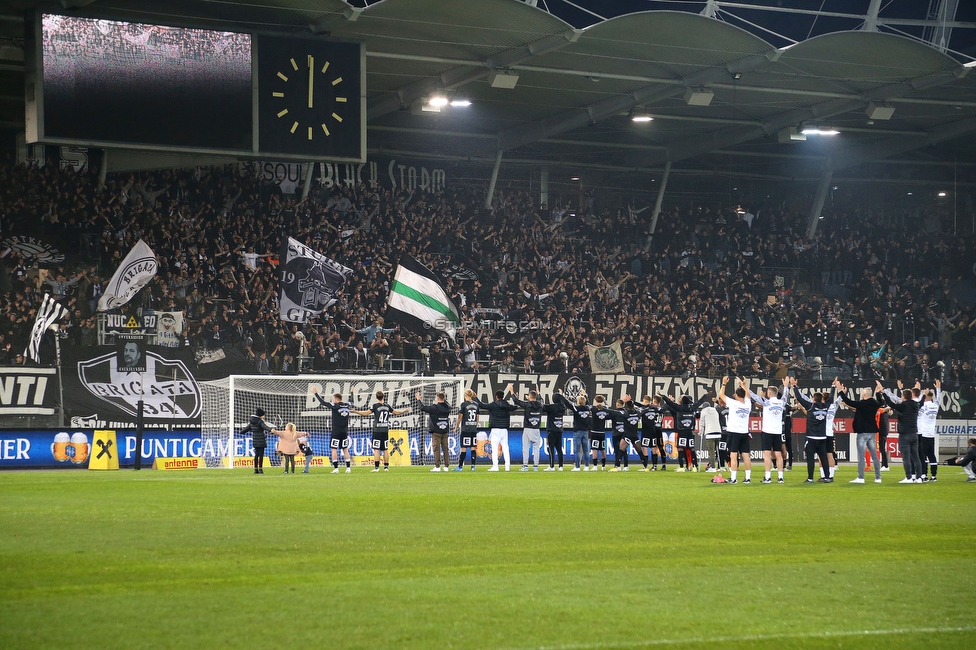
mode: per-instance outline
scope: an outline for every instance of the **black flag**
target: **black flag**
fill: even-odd
[[[348,278],[353,274],[352,270],[329,259],[294,239],[289,237],[283,246],[279,261],[280,285],[280,317],[282,321],[305,323],[322,312],[337,301],[336,296]]]

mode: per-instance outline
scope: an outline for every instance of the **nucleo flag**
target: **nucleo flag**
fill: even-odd
[[[318,315],[337,301],[336,296],[354,271],[329,259],[294,239],[289,237],[281,252],[279,269],[280,273],[280,317],[282,321],[304,323]]]
[[[432,330],[441,332],[453,340],[460,323],[460,317],[457,309],[433,273],[424,265],[412,257],[404,255],[400,261],[388,299],[387,315],[412,331],[423,332]]]
[[[105,311],[119,307],[129,302],[156,274],[158,265],[154,252],[141,238],[130,251],[116,271],[98,302],[97,311]]]

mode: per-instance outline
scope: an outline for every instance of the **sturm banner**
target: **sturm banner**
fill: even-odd
[[[72,426],[86,428],[132,428],[135,422],[135,408],[141,391],[145,391],[146,427],[199,428],[202,404],[198,382],[253,372],[253,368],[240,354],[227,350],[224,358],[198,363],[189,348],[148,348],[146,353],[147,373],[120,373],[115,352],[110,349],[66,347],[62,352],[66,420]],[[483,401],[491,401],[495,390],[502,390],[511,382],[520,397],[536,387],[547,402],[558,388],[570,400],[584,393],[590,399],[601,394],[611,402],[628,394],[638,399],[646,395],[662,394],[677,397],[687,394],[696,399],[720,388],[720,380],[701,377],[672,377],[614,374],[577,375],[573,374],[491,374],[463,375],[467,386]],[[0,415],[13,412],[5,409],[46,409],[44,413],[53,413],[57,403],[57,381],[53,369],[7,368],[0,375]],[[968,386],[958,390],[943,390],[940,417],[961,420],[973,419],[973,388]],[[316,381],[324,394],[357,392],[357,401],[368,401],[354,385]],[[376,386],[394,395],[395,407],[410,405],[409,395],[392,385]],[[806,382],[799,387],[806,393],[834,390],[827,382]],[[766,379],[749,379],[749,387],[758,393],[771,382]],[[318,408],[310,393],[305,410],[312,411]],[[521,427],[520,410],[513,417],[513,428]],[[412,421],[397,423],[413,430],[419,424]],[[851,417],[849,411],[841,408],[838,420]],[[451,395],[448,400],[456,404],[462,398]],[[145,386],[141,382],[140,374],[145,375]]]

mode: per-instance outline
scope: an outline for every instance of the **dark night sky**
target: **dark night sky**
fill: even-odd
[[[538,5],[576,27],[586,27],[599,19],[571,5],[574,4],[606,17],[647,10],[673,10],[699,12],[705,5],[705,1],[689,2],[662,0],[571,0],[572,4],[562,0],[538,0]],[[781,13],[735,8],[727,11],[797,41],[828,32],[857,29],[862,21],[841,18]],[[871,0],[737,0],[745,3],[774,7],[798,8],[864,15]],[[928,0],[884,0],[880,17],[925,19],[929,5]],[[950,48],[976,57],[976,29],[956,29],[952,32]],[[725,15],[724,21],[748,30],[777,46],[784,46],[788,42]],[[976,22],[976,3],[971,0],[960,0],[956,21]],[[918,36],[922,35],[922,28],[897,26],[899,30]],[[883,27],[882,31],[891,32]]]

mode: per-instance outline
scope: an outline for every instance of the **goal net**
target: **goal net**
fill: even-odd
[[[331,454],[329,445],[332,426],[331,409],[320,404],[312,388],[328,403],[337,392],[357,410],[367,410],[376,402],[375,393],[381,389],[386,396],[385,401],[395,409],[411,408],[411,412],[394,418],[390,435],[390,460],[393,465],[431,464],[433,460],[431,436],[428,432],[428,416],[417,408],[415,397],[419,390],[425,405],[435,403],[437,392],[443,391],[451,408],[451,423],[453,428],[463,397],[465,379],[458,377],[414,377],[379,375],[300,375],[296,376],[234,375],[221,380],[200,383],[203,405],[201,417],[202,453],[208,468],[252,467],[254,451],[250,432],[243,433],[256,409],[261,407],[265,412],[265,420],[272,428],[281,429],[289,422],[308,434],[313,456],[313,466],[329,465]],[[372,416],[349,415],[349,450],[355,464],[372,463]],[[265,465],[277,466],[283,461],[276,451],[277,437],[269,434]],[[451,435],[450,457],[452,462],[458,458],[457,438]],[[295,464],[305,461],[299,455]]]

